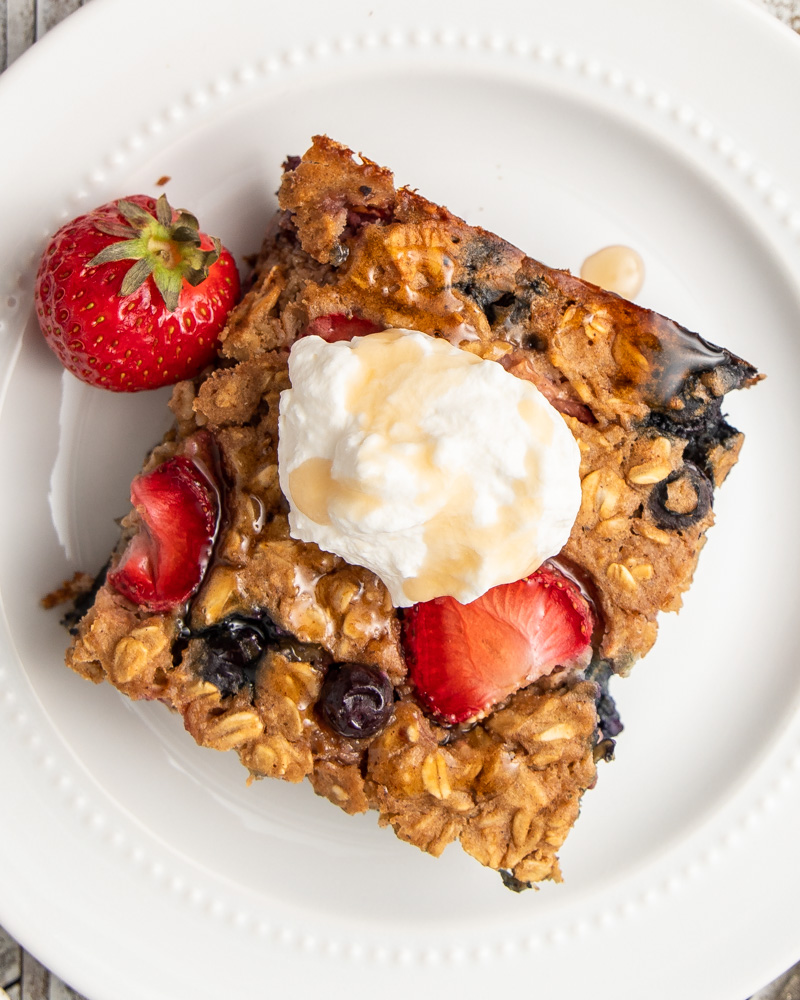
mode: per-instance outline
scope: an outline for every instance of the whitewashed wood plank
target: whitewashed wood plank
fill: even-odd
[[[36,39],[40,38],[48,31],[67,16],[82,6],[82,0],[36,0],[36,20],[35,29]]]
[[[5,988],[19,979],[21,972],[21,949],[14,939],[0,926],[0,987]],[[4,999],[0,995],[0,1000]]]
[[[11,65],[24,51],[32,45],[35,39],[35,0],[7,0],[7,27],[6,31],[7,65]]]
[[[83,996],[75,991],[69,986],[55,976],[51,974],[50,991],[49,1000],[86,1000]]]
[[[756,0],[763,6],[773,15],[796,31],[800,32],[800,0]]]
[[[0,73],[6,68],[7,62],[7,0],[0,0]]]
[[[23,951],[20,1000],[48,1000],[50,981],[50,972],[28,952]]]
[[[800,966],[795,966],[767,987],[755,994],[750,1000],[798,1000],[800,996]]]

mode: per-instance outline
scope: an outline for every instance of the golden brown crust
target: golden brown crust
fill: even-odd
[[[368,211],[385,207],[394,196],[392,173],[362,156],[358,164],[350,151],[343,155],[343,147],[322,135],[295,169],[286,173],[279,197],[280,208],[293,213],[298,221],[298,230],[303,249],[311,256],[324,263],[339,263],[339,238],[347,224],[349,211]],[[324,191],[323,204],[307,199],[308,189]]]

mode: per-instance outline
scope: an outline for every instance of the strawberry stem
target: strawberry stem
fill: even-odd
[[[162,261],[164,266],[168,268],[174,267],[180,263],[181,258],[180,253],[173,242],[168,240],[151,237],[148,242],[148,251],[152,254],[158,254]]]
[[[117,200],[116,207],[126,222],[106,221],[97,228],[108,235],[127,238],[111,243],[90,260],[87,266],[95,267],[115,261],[132,260],[136,262],[124,275],[118,294],[122,297],[132,294],[151,276],[169,312],[177,309],[184,278],[192,287],[201,284],[208,276],[211,267],[218,259],[222,249],[219,239],[212,237],[213,250],[202,250],[198,219],[186,210],[173,211],[163,193],[157,201],[155,216],[137,204],[124,199]]]

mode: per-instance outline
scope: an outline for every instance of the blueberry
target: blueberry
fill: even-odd
[[[234,694],[246,685],[252,686],[264,654],[271,649],[290,660],[306,662],[322,667],[331,660],[329,654],[318,644],[301,642],[290,632],[277,625],[266,611],[255,608],[249,616],[233,615],[205,629],[180,635],[173,650],[175,661],[179,662],[190,640],[203,640],[198,657],[199,672],[203,679],[217,686],[223,696]]]
[[[498,869],[504,886],[517,894],[533,887],[533,883],[529,881],[524,881],[516,878],[510,870],[502,869]]]
[[[654,487],[648,499],[648,507],[657,526],[666,530],[681,530],[689,527],[701,520],[707,515],[711,507],[713,495],[711,483],[706,475],[694,463],[686,461],[683,466]]]
[[[647,420],[647,425],[655,428],[660,432],[691,440],[700,435],[719,418],[720,400],[709,403],[693,397],[683,397],[684,405],[682,409],[666,412],[658,410],[652,410]]]
[[[201,672],[203,679],[215,685],[223,697],[237,693],[244,685],[253,683],[258,665],[270,642],[269,629],[258,619],[232,617],[201,632],[204,648]]]
[[[64,615],[61,620],[61,625],[68,629],[70,635],[77,635],[79,622],[93,606],[99,589],[105,582],[110,565],[110,560],[100,571],[89,590],[75,598],[71,607]]]
[[[614,700],[609,691],[609,682],[613,673],[610,662],[603,660],[595,659],[586,672],[586,679],[596,682],[597,688],[598,744],[607,741],[613,743],[609,738],[619,735],[624,728]]]
[[[703,471],[713,483],[713,470],[710,458],[715,449],[720,448],[724,450],[735,446],[736,440],[739,436],[739,432],[728,423],[721,413],[718,413],[713,421],[700,431],[692,435],[687,441],[683,455],[684,461],[689,461]]]
[[[346,737],[361,738],[374,736],[386,725],[393,711],[393,687],[387,676],[376,667],[352,663],[333,664],[327,672],[319,697],[318,710],[322,718],[333,731]]]

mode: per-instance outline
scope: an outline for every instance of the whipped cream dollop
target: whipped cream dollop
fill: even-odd
[[[513,376],[495,361],[485,361],[442,340],[412,330],[394,329],[333,343],[311,335],[294,343],[289,360],[290,389],[281,394],[278,450],[280,485],[290,505],[290,534],[371,570],[384,581],[397,608],[447,595],[467,604],[494,586],[524,578],[565,545],[580,506],[579,449],[563,419],[533,384]]]

